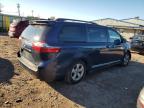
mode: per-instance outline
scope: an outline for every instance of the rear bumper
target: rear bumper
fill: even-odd
[[[35,72],[38,72],[38,67],[37,66],[33,64],[29,61],[23,57],[18,58],[18,60],[24,65],[31,70]]]
[[[23,57],[19,57],[18,59],[20,63],[20,64],[23,68],[27,70],[33,75],[37,76],[38,77],[39,76],[38,69],[36,66]]]
[[[23,67],[29,71],[30,73],[39,77],[39,76],[43,78],[44,80],[48,82],[51,81],[58,79],[60,79],[64,77],[65,73],[65,68],[60,67],[62,66],[57,65],[57,62],[56,61],[44,62],[40,63],[37,67],[35,64],[33,64],[29,61],[23,57],[19,57],[18,59],[20,63],[22,66]]]

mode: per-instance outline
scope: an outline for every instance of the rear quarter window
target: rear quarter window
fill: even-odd
[[[65,25],[67,26],[63,26],[60,32],[59,39],[60,41],[67,42],[86,42],[86,34],[84,28],[81,26]]]

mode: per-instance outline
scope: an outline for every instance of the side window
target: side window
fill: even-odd
[[[109,38],[109,42],[110,42],[114,43],[114,41],[119,39],[121,42],[121,37],[120,36],[116,31],[109,29],[108,28]]]
[[[86,42],[86,36],[83,29],[81,28],[83,27],[77,26],[64,26],[61,31],[60,34],[60,38],[59,36],[60,41],[69,42]]]
[[[107,34],[105,29],[103,28],[95,27],[93,28],[88,28],[88,42],[107,42]]]

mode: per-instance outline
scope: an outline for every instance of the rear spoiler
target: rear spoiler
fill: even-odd
[[[48,20],[33,20],[29,21],[29,24],[32,25],[45,25],[54,23],[54,21]]]

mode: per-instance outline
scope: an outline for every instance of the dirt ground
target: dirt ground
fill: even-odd
[[[17,39],[11,39],[5,36],[0,36],[0,108],[9,108],[14,107],[12,108],[18,107],[27,108],[79,108],[83,107],[92,108],[136,108],[136,101],[138,94],[140,90],[144,84],[144,55],[140,55],[136,53],[132,53],[132,60],[129,65],[130,66],[125,67],[117,66],[111,67],[88,75],[84,80],[77,84],[73,85],[69,85],[62,81],[56,81],[51,83],[47,83],[43,81],[41,81],[37,78],[32,75],[26,70],[21,67],[17,59],[16,54],[18,50],[19,42]]]

